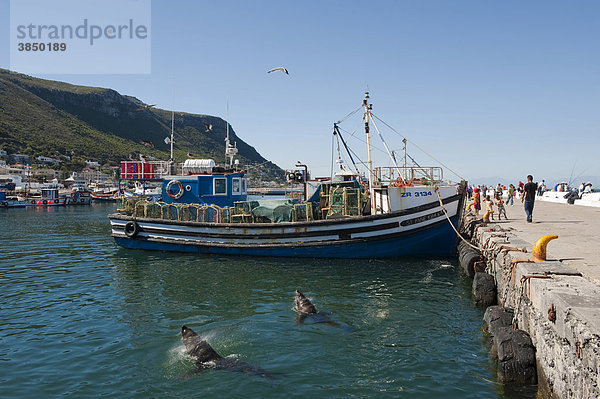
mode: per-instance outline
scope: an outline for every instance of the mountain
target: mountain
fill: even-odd
[[[149,107],[137,98],[120,94],[111,89],[73,85],[66,83],[36,78],[6,70],[0,68],[0,148],[10,153],[19,153],[35,156],[56,157],[62,155],[71,157],[75,165],[89,159],[97,161],[103,165],[118,165],[120,161],[141,154],[161,160],[168,160],[170,147],[164,140],[171,132],[171,111]],[[188,152],[195,158],[213,158],[218,163],[224,163],[224,151],[227,122],[220,118],[213,116],[174,112],[174,130],[175,134],[174,157],[176,161],[181,162],[188,158]],[[264,177],[271,179],[283,177],[283,171],[258,153],[256,149],[238,137],[230,125],[230,141],[236,143],[239,151],[237,158],[241,165],[262,164],[260,170]]]

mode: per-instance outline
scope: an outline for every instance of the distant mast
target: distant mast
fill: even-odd
[[[225,145],[226,143],[225,153],[226,159],[229,158],[229,167],[232,168],[233,166],[233,159],[238,152],[238,150],[235,142],[235,145],[231,145],[229,137],[229,98],[227,101],[227,115],[226,128],[226,132]]]

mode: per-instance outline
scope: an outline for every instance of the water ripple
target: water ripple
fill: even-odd
[[[493,398],[504,396],[491,382],[495,380],[487,350],[480,339],[481,311],[474,309],[453,260],[314,260],[218,257],[133,251],[117,248],[111,238],[106,214],[114,208],[105,205],[88,208],[1,210],[0,284],[0,361],[3,365],[2,377],[3,397],[86,397],[113,396],[138,398],[155,397],[261,397],[303,396],[336,397]],[[255,376],[225,371],[209,371],[185,378],[194,365],[184,354],[179,332],[183,323],[193,328],[222,355],[242,360],[267,370],[275,378],[270,382]],[[338,326],[316,323],[297,324],[293,304],[294,289],[302,290]]]

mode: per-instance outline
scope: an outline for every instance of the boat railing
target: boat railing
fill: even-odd
[[[162,177],[169,174],[169,163],[165,161],[121,161],[120,179],[143,180],[162,179]]]
[[[374,172],[375,176],[375,184],[379,186],[392,185],[409,185],[418,184],[429,185],[439,183],[443,181],[443,169],[440,167],[377,167]]]
[[[166,176],[181,176],[203,174],[210,174],[217,169],[213,159],[189,159],[182,163],[178,163],[163,161],[121,161],[120,180],[160,180]]]

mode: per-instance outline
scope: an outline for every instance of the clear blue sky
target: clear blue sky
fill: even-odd
[[[148,75],[37,75],[76,84],[108,87],[168,110],[172,105],[180,111],[225,117],[227,98],[230,103],[230,121],[237,134],[267,158],[287,169],[300,159],[319,175],[328,175],[331,161],[331,124],[360,105],[367,84],[374,104],[374,113],[470,181],[493,176],[516,180],[532,172],[537,179],[554,180],[579,174],[600,176],[600,2],[596,1],[295,1],[152,1],[152,73]],[[0,0],[0,67],[9,68],[9,1]],[[285,65],[291,75],[265,73],[269,68]],[[411,151],[420,164],[434,163],[419,152]],[[391,140],[390,147],[400,149],[399,139]],[[353,146],[362,151],[362,144],[355,140]],[[355,122],[345,127],[351,131],[357,126]]]

